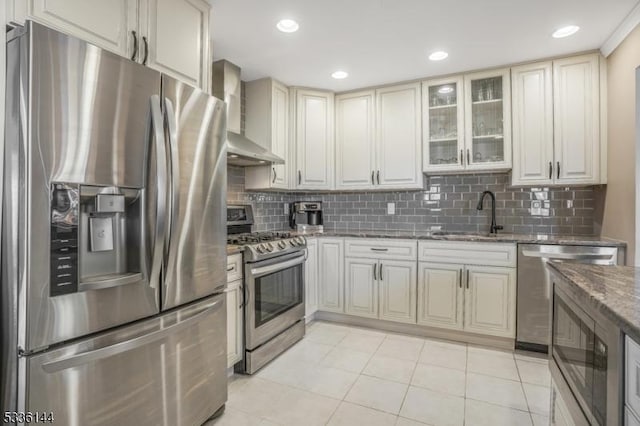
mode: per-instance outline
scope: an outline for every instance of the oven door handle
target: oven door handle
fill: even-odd
[[[293,259],[283,262],[261,267],[253,268],[251,270],[251,275],[256,278],[287,269],[294,266],[304,263],[305,259],[304,254]]]

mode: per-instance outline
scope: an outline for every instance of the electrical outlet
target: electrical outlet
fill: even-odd
[[[396,214],[395,213],[395,203],[391,202],[389,203],[387,203],[387,214],[392,215]]]
[[[284,203],[284,215],[289,215],[289,205],[288,203]]]

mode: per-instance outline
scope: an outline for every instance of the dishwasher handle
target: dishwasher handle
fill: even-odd
[[[615,256],[611,254],[587,253],[549,253],[537,251],[529,250],[523,250],[522,253],[524,256],[529,257],[542,258],[552,260],[571,260],[575,261],[592,260],[609,260],[613,263],[615,263]]]

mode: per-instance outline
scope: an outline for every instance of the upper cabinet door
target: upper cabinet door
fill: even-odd
[[[466,145],[465,158],[468,170],[511,169],[511,140],[510,69],[506,69],[465,75],[465,87],[466,109],[465,113]]]
[[[296,189],[319,189],[323,190],[332,189],[333,181],[334,147],[333,111],[334,95],[328,92],[299,89],[295,89],[296,97],[295,132],[296,164],[294,169],[295,173],[294,180]]]
[[[137,0],[34,0],[28,2],[27,17],[68,34],[79,38],[122,56],[131,57],[135,40],[132,31],[138,31]],[[138,52],[142,41],[138,35]]]
[[[367,91],[336,96],[336,189],[367,189],[374,186],[375,154],[374,132],[375,126],[375,91]]]
[[[453,171],[464,169],[464,112],[463,77],[456,77],[447,79],[427,81],[422,84],[423,140],[423,168],[424,172]]]
[[[147,55],[146,64],[152,68],[206,91],[209,85],[209,16],[210,8],[207,2],[203,0],[140,0],[140,21],[141,31],[146,40],[140,41],[142,63]]]
[[[599,58],[597,54],[593,54],[553,61],[554,87],[554,107],[555,167],[554,175],[556,183],[577,184],[599,183],[599,170],[600,148],[599,137],[600,131]]]
[[[376,90],[377,100],[376,116],[377,130],[376,140],[377,152],[376,185],[382,188],[423,188],[421,145],[421,83],[415,83],[397,86],[389,87]]]
[[[513,164],[512,181],[513,185],[540,185],[553,183],[553,99],[552,66],[551,62],[544,62],[511,68],[512,84],[513,146]]]

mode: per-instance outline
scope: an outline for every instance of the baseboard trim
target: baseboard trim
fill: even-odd
[[[382,320],[357,317],[345,314],[318,311],[313,314],[313,319],[317,321],[325,321],[348,325],[374,329],[383,331],[422,337],[441,339],[492,347],[501,349],[514,350],[515,346],[515,339],[491,336],[480,335],[472,333],[441,329],[419,325],[398,323]]]

